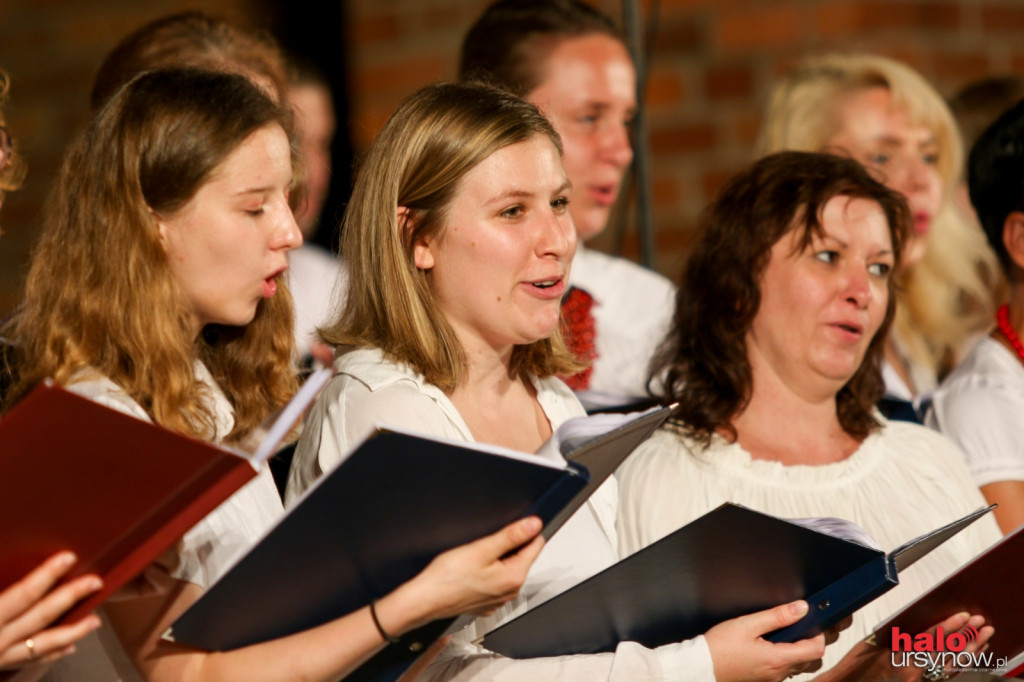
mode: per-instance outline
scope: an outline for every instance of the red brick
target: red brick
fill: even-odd
[[[863,20],[864,8],[855,2],[840,2],[817,7],[814,13],[815,23],[819,36],[826,38],[845,35],[860,27]]]
[[[665,269],[661,271],[674,281],[679,280],[685,256],[691,251],[696,240],[698,230],[696,221],[681,221],[677,219],[671,222],[659,223],[655,233],[657,249],[660,257],[663,254],[671,254],[669,258],[659,261],[659,266]]]
[[[991,73],[993,68],[988,55],[975,52],[966,54],[953,52],[935,54],[933,63],[934,67],[933,72],[940,74],[946,79],[965,82],[983,77]]]
[[[960,10],[955,4],[948,2],[925,2],[909,0],[869,0],[861,9],[861,20],[858,28],[872,30],[895,28],[918,30],[929,28],[955,28],[961,21]]]
[[[919,31],[925,29],[956,29],[963,20],[961,9],[956,3],[947,1],[926,2],[909,0],[863,0],[859,2],[832,4],[817,8],[814,16],[821,37],[829,37],[861,34],[886,29],[905,29]]]
[[[797,41],[802,34],[802,23],[800,14],[795,7],[788,3],[772,3],[771,5],[752,8],[745,8],[741,11],[731,11],[719,19],[717,47],[727,50],[742,50],[756,48],[774,47]]]
[[[387,12],[366,17],[354,18],[351,22],[347,34],[347,38],[357,45],[370,45],[397,41],[401,34],[399,15],[393,12]]]
[[[745,112],[738,116],[734,124],[734,131],[736,139],[739,145],[745,149],[752,149],[755,143],[761,124],[761,112],[754,109]]]
[[[961,3],[947,2],[926,2],[921,8],[920,25],[931,28],[956,29],[960,27],[965,19]]]
[[[457,6],[446,7],[440,6],[434,6],[424,3],[425,7],[422,14],[422,29],[431,32],[455,30],[456,40],[461,40],[463,31],[468,29],[471,20],[465,20],[462,13]]]
[[[701,179],[701,185],[705,194],[710,202],[738,170],[738,168],[727,170],[709,170],[705,171]]]
[[[721,0],[661,0],[662,12],[667,13],[673,10],[692,10],[698,8],[718,8],[725,3]]]
[[[981,8],[981,27],[985,33],[998,32],[1009,32],[1018,33],[1024,30],[1024,4],[1015,2],[1004,5],[986,5]]]
[[[410,94],[417,89],[442,78],[450,71],[450,60],[447,56],[421,55],[413,60],[399,60],[366,66],[353,73],[352,86],[356,92],[402,92]]]
[[[653,202],[656,206],[676,204],[680,198],[679,188],[672,178],[655,176],[652,180],[651,185],[651,194]]]
[[[692,17],[688,16],[679,20],[668,22],[664,22],[659,25],[655,41],[655,49],[671,53],[691,51],[699,49],[705,41],[703,33],[697,23],[693,21]]]
[[[657,154],[684,153],[713,149],[717,142],[717,131],[713,125],[704,123],[688,124],[680,124],[653,130],[650,139],[650,146],[652,150],[657,150]]]
[[[649,75],[647,83],[646,98],[649,107],[668,107],[679,104],[685,99],[686,91],[682,80],[675,72],[662,69],[654,68]]]
[[[729,66],[715,66],[709,67],[705,75],[704,86],[704,91],[707,97],[712,100],[733,99],[743,97],[750,97],[754,91],[754,75],[752,69],[746,65],[731,65]]]
[[[397,105],[361,107],[358,114],[353,114],[350,118],[350,133],[354,150],[358,155],[367,151],[389,117],[397,106]]]

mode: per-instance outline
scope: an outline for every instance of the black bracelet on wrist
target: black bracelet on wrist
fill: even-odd
[[[379,633],[385,641],[391,644],[396,644],[400,643],[400,638],[389,635],[380,623],[375,607],[376,600],[371,601],[369,606],[372,619]]]

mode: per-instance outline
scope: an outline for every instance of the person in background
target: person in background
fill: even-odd
[[[988,77],[969,83],[958,90],[949,100],[949,106],[961,133],[964,149],[970,151],[984,131],[989,127],[1003,114],[1024,98],[1024,77],[1009,75]],[[965,184],[969,168],[965,162],[964,175]]]
[[[94,79],[90,100],[93,111],[97,110],[125,84],[142,72],[167,67],[184,66],[243,75],[259,85],[279,103],[287,89],[287,74],[283,55],[275,40],[267,34],[240,28],[225,20],[196,11],[186,11],[156,19],[138,28],[119,42],[103,61]]]
[[[108,99],[65,155],[29,272],[23,310],[15,325],[21,373],[11,395],[14,401],[45,377],[110,407],[192,437],[230,445],[244,438],[295,392],[291,304],[286,285],[287,253],[303,241],[288,204],[295,161],[289,135],[292,115],[243,75],[192,69],[145,71]],[[417,576],[369,606],[305,631],[239,649],[211,654],[162,639],[170,623],[284,512],[271,473],[266,469],[187,533],[182,541],[148,571],[163,588],[155,594],[107,603],[103,608],[111,627],[102,643],[111,659],[104,674],[72,667],[54,673],[71,680],[144,679],[152,682],[210,680],[338,680],[396,637],[429,621],[466,612],[489,612],[515,595],[542,544],[538,519],[526,518],[490,536],[442,554]],[[85,665],[81,655],[67,659],[72,666]]]
[[[757,145],[757,156],[783,150],[827,151],[855,158],[886,184],[906,197],[914,219],[905,250],[897,295],[899,303],[893,328],[884,346],[883,367],[887,396],[910,402],[932,389],[962,356],[976,337],[986,329],[995,307],[994,298],[999,279],[996,262],[980,231],[957,211],[952,197],[962,168],[962,145],[949,109],[933,87],[910,67],[882,56],[833,54],[810,59],[781,78],[771,94]]]
[[[72,552],[62,552],[54,555],[14,584],[0,586],[0,670],[12,670],[51,662],[75,652],[75,643],[100,626],[99,616],[92,614],[74,623],[51,627],[56,620],[81,599],[101,588],[102,583],[96,575],[85,575],[57,587],[59,582],[75,564],[76,558]],[[25,164],[16,152],[12,136],[7,128],[2,107],[0,107],[0,206],[5,192],[16,190],[21,184],[25,171]],[[0,106],[6,101],[10,78],[0,69]],[[6,362],[0,357],[0,373],[7,377]],[[8,480],[7,485],[17,485]],[[8,353],[5,345],[3,354]]]
[[[981,134],[970,154],[968,183],[971,201],[991,246],[998,255],[1009,283],[1009,303],[997,310],[995,329],[979,340],[965,359],[933,394],[926,422],[951,438],[963,449],[975,481],[988,501],[999,505],[995,512],[1002,530],[1008,533],[1024,523],[1024,382],[1024,275],[1024,147],[1024,104],[1018,103]]]
[[[329,321],[332,301],[344,295],[346,271],[339,259],[323,248],[309,241],[316,232],[330,187],[331,169],[331,148],[336,128],[336,119],[331,90],[326,79],[312,64],[296,60],[291,70],[286,99],[296,113],[296,136],[303,169],[302,191],[294,210],[296,219],[304,238],[304,243],[289,254],[289,283],[295,306],[295,332],[297,353],[302,364],[317,363],[328,367],[333,361],[333,351],[315,337],[317,328]]]
[[[635,69],[620,33],[610,18],[580,0],[500,0],[490,5],[467,32],[460,52],[459,79],[482,77],[501,85],[538,106],[560,135],[564,146],[564,165],[575,190],[570,212],[581,242],[574,257],[570,285],[564,304],[566,340],[576,356],[591,366],[566,379],[571,388],[623,398],[646,396],[647,367],[658,343],[668,330],[674,289],[669,279],[622,258],[613,257],[585,247],[585,242],[604,232],[633,156],[630,138],[630,124],[637,106]]]
[[[683,273],[672,332],[652,372],[663,403],[679,403],[668,424],[635,450],[618,471],[621,491],[619,526],[622,554],[634,553],[728,501],[783,518],[838,517],[861,525],[886,552],[985,505],[955,444],[919,424],[885,420],[874,407],[884,388],[878,363],[897,304],[892,293],[913,218],[902,196],[879,183],[855,160],[823,153],[783,152],[765,156],[731,180],[705,214],[701,235]],[[1001,537],[992,516],[985,516],[917,562],[891,591],[863,607],[823,660],[840,671],[859,660],[867,665],[863,679],[886,679],[890,652],[875,650],[876,657],[857,645],[881,621]],[[969,624],[982,631],[977,650],[993,631],[982,627],[983,617],[958,614],[942,624],[948,632]]]
[[[989,77],[968,83],[955,93],[949,100],[949,105],[962,136],[964,149],[969,151],[984,131],[1000,116],[1024,98],[1024,77],[1010,75]],[[970,202],[967,183],[968,170],[965,158],[965,167],[957,185],[955,199],[958,207],[963,214],[975,220],[979,230],[983,230]],[[1001,289],[996,300],[1002,302],[1006,297],[1006,291]]]

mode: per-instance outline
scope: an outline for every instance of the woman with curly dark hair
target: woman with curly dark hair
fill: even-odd
[[[887,550],[985,504],[965,467],[962,453],[947,439],[916,424],[887,421],[872,407],[884,390],[879,367],[885,335],[896,312],[892,289],[911,217],[905,201],[850,159],[817,153],[785,152],[763,158],[732,180],[705,215],[702,236],[686,268],[677,301],[674,329],[662,347],[650,387],[666,401],[680,403],[671,426],[641,445],[621,470],[620,542],[625,553],[638,550],[728,500],[782,517],[840,517],[859,523]],[[993,519],[985,518],[920,561],[896,589],[869,605],[824,657],[825,668],[849,650],[877,623],[1000,537]],[[968,622],[963,613],[943,625],[959,627]]]

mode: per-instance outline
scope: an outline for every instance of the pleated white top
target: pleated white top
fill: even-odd
[[[717,436],[706,451],[691,440],[668,430],[659,431],[628,458],[619,472],[620,487],[619,538],[623,557],[648,545],[727,501],[782,517],[839,517],[859,523],[887,551],[986,504],[972,481],[961,452],[944,436],[918,425],[889,421],[880,431],[868,437],[857,451],[843,461],[819,466],[787,466],[777,462],[755,459],[740,446]],[[898,587],[858,611],[853,623],[825,653],[825,668],[829,667],[888,616],[1001,537],[993,518],[987,515],[903,572]]]

